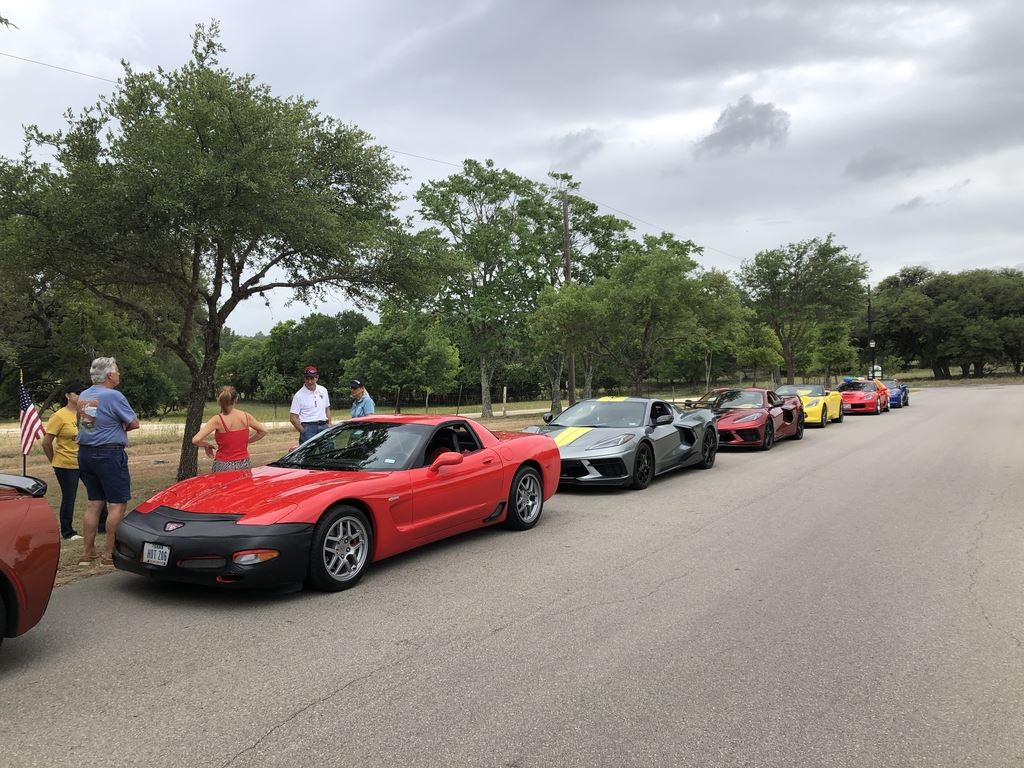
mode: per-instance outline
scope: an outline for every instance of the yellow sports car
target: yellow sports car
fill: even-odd
[[[775,390],[778,395],[798,395],[803,405],[805,416],[805,422],[807,426],[819,426],[823,428],[830,422],[843,422],[842,398],[840,392],[833,390],[829,391],[820,385],[782,385]]]

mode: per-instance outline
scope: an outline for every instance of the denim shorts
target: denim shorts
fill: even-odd
[[[113,504],[127,503],[131,496],[127,454],[122,446],[91,446],[79,445],[79,460],[80,476],[87,492],[87,498],[91,501],[104,500]]]

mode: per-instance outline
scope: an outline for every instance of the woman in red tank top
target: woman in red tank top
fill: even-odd
[[[214,459],[212,471],[216,472],[237,469],[247,469],[251,467],[248,444],[262,439],[267,433],[266,427],[249,414],[235,407],[239,395],[233,386],[223,386],[218,393],[218,400],[221,410],[219,414],[211,418],[192,439],[192,444],[204,448],[208,457]],[[217,446],[208,443],[206,439],[212,432]]]

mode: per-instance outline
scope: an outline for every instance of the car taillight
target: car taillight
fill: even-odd
[[[270,549],[257,549],[253,550],[244,550],[233,553],[232,558],[232,563],[240,565],[253,565],[262,563],[273,559],[279,556],[279,551]]]

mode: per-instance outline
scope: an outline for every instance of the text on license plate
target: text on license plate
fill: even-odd
[[[165,567],[168,563],[170,554],[170,547],[163,545],[146,542],[143,549],[142,562]]]

